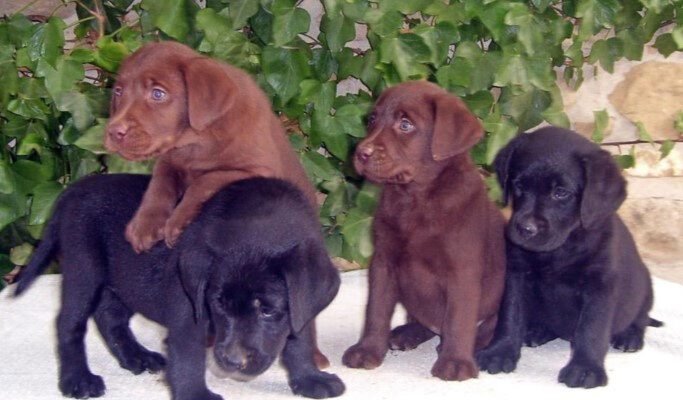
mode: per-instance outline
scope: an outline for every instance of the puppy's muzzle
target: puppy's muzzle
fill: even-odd
[[[518,235],[522,238],[526,240],[534,238],[547,228],[547,222],[534,218],[520,220],[515,223],[515,229]]]
[[[371,144],[365,144],[367,145],[362,145],[358,147],[355,154],[357,159],[359,162],[364,164],[368,162],[368,161],[372,156],[375,152],[375,146]]]

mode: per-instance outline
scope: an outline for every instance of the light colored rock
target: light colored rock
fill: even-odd
[[[59,0],[34,0],[4,1],[0,1],[0,16],[5,15],[11,15],[19,11],[23,14],[30,15],[42,15],[46,16],[55,15],[63,18],[72,15],[75,9],[75,2],[65,3]]]
[[[594,124],[594,111],[606,110],[610,119],[610,125],[607,130],[604,143],[632,141],[639,139],[637,128],[633,122],[623,115],[619,111],[609,98],[618,86],[625,78],[630,71],[639,65],[651,62],[658,62],[670,64],[683,65],[683,52],[675,52],[666,58],[650,45],[645,47],[642,61],[621,60],[615,63],[614,72],[610,74],[599,67],[588,66],[584,67],[584,82],[576,91],[566,86],[560,79],[558,83],[561,90],[566,113],[572,123],[572,128],[589,137],[591,136]],[[679,110],[683,108],[683,104],[680,100],[673,106],[678,106]]]
[[[649,264],[655,264],[661,267],[680,265],[683,258],[683,208],[683,200],[635,198],[628,198],[618,212],[633,234],[643,259]]]
[[[624,77],[609,96],[609,100],[616,108],[619,113],[634,123],[641,122],[652,138],[656,140],[662,139],[676,139],[681,135],[674,128],[674,120],[677,113],[683,111],[683,63],[651,61],[634,66]]]

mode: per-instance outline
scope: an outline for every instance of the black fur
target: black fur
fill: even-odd
[[[144,254],[136,254],[124,237],[125,226],[138,207],[149,181],[147,175],[94,175],[74,184],[63,193],[31,261],[21,274],[15,294],[22,294],[58,253],[63,278],[62,305],[57,322],[60,389],[65,396],[80,398],[101,396],[105,390],[104,381],[88,369],[83,340],[88,318],[92,315],[107,345],[122,367],[138,374],[144,371],[157,372],[165,367],[165,358],[138,345],[128,325],[130,317],[136,312],[167,327],[168,379],[174,399],[221,399],[205,387],[206,341],[215,337],[213,356],[215,362],[227,375],[243,380],[261,374],[281,354],[294,393],[316,398],[333,397],[343,393],[344,385],[338,376],[319,371],[313,361],[313,318],[333,300],[341,281],[325,250],[316,214],[300,191],[282,180],[255,178],[237,182],[213,196],[194,222],[190,224],[173,250],[161,243]]]
[[[494,165],[507,203],[511,200],[513,212],[506,231],[508,260],[508,271],[498,327],[493,342],[476,356],[480,367],[492,373],[509,372],[515,369],[522,345],[537,346],[559,337],[571,341],[572,353],[569,363],[560,371],[559,380],[568,386],[589,388],[608,384],[603,362],[610,346],[629,352],[641,350],[646,327],[660,324],[648,316],[653,302],[651,278],[639,255],[630,233],[616,212],[626,196],[626,183],[609,153],[572,131],[552,127],[517,136],[497,156]]]

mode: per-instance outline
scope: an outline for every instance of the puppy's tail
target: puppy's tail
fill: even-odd
[[[59,247],[58,232],[58,216],[54,215],[43,233],[42,240],[34,252],[28,265],[21,270],[16,288],[14,292],[15,297],[19,296],[30,287],[34,280],[44,272],[56,254]]]
[[[653,318],[649,318],[649,321],[648,326],[653,327],[661,327],[665,324],[663,322]]]

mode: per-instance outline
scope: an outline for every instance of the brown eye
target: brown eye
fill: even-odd
[[[564,200],[568,199],[571,195],[570,191],[562,187],[555,187],[553,190],[551,195],[553,199],[558,200]]]
[[[369,115],[367,119],[367,126],[370,128],[375,124],[376,120],[376,115],[373,113]]]

